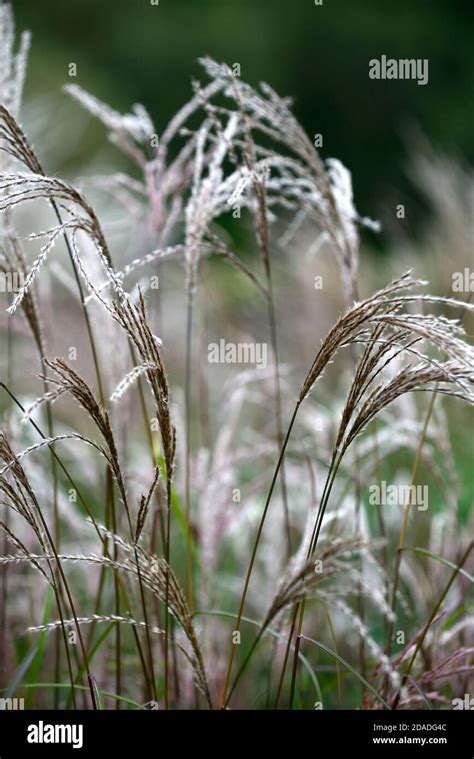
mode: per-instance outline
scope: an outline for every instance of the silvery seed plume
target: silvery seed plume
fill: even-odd
[[[0,528],[6,536],[7,541],[21,552],[13,556],[2,556],[0,560],[0,564],[17,564],[21,562],[25,562],[29,563],[36,568],[46,582],[51,585],[51,580],[41,566],[40,561],[44,557],[32,554],[31,552],[20,539],[8,526],[5,522],[0,521]],[[8,505],[4,501],[2,505]]]
[[[50,543],[40,516],[38,501],[25,471],[20,460],[20,456],[15,454],[5,433],[0,431],[0,460],[4,465],[0,473],[0,492],[2,496],[2,504],[6,506],[21,516],[32,530],[44,552],[50,553]],[[12,542],[24,553],[29,553],[21,541],[3,521],[2,528],[8,538]]]
[[[0,149],[7,157],[7,159],[13,159],[35,174],[42,174],[42,168],[23,131],[14,116],[3,103],[0,103]],[[2,168],[6,172],[9,168],[8,164]]]
[[[350,561],[343,561],[347,558],[350,559],[364,545],[358,537],[343,540],[334,540],[323,544],[318,552],[318,560],[322,561],[323,572],[317,572],[314,558],[305,560],[302,566],[290,565],[285,575],[282,579],[279,588],[267,613],[263,626],[264,630],[283,610],[307,597],[316,595],[319,591],[319,585],[323,585],[326,595],[329,591],[325,584],[335,577],[339,578],[350,570]],[[341,591],[336,583],[332,592],[336,594]]]
[[[155,133],[154,125],[148,113],[143,105],[135,105],[131,113],[121,114],[82,89],[76,85],[68,85],[63,89],[74,98],[88,111],[102,122],[109,131],[109,138],[114,141],[126,152],[130,152],[133,157],[137,158],[137,153],[133,151],[132,144],[136,142],[140,145],[146,144]]]
[[[113,614],[109,615],[92,614],[94,615],[87,617],[78,617],[76,621],[81,625],[89,625],[97,623],[111,623],[128,624],[137,627],[145,627],[146,623],[140,620],[137,620],[131,617],[125,617]],[[75,619],[65,619],[64,621],[56,620],[47,624],[43,624],[29,627],[26,632],[49,632],[58,628],[63,624],[66,627],[74,627],[76,623]],[[150,626],[149,629],[153,634],[164,634],[164,631],[155,626]],[[9,557],[14,561],[17,557]],[[59,557],[63,559],[68,557]]]
[[[22,32],[18,49],[15,53],[15,25],[12,7],[8,4],[1,2],[0,7],[0,102],[13,114],[18,117],[21,103],[31,36],[29,32]]]
[[[158,486],[161,475],[161,471],[158,465],[156,467],[154,476],[150,487],[146,495],[142,495],[140,499],[140,504],[137,517],[135,536],[135,542],[138,542],[143,531],[148,513],[151,500]]]
[[[104,439],[106,449],[96,444],[97,449],[104,455],[108,462],[112,473],[118,485],[120,496],[126,511],[131,535],[133,535],[133,531],[126,490],[125,478],[120,463],[119,456],[111,423],[109,410],[101,406],[96,399],[92,390],[82,377],[62,359],[57,358],[53,360],[45,360],[46,366],[51,369],[53,373],[49,380],[51,384],[57,387],[60,391],[69,393],[88,415]]]
[[[260,93],[233,75],[231,68],[205,57],[200,61],[213,81],[221,83],[226,96],[233,101],[239,111],[244,112],[250,130],[272,140],[275,148],[260,147],[260,139],[255,138],[256,160],[254,170],[260,173],[270,172],[266,184],[268,195],[268,206],[278,205],[295,211],[295,222],[292,226],[293,233],[305,220],[312,220],[332,245],[339,263],[349,303],[357,297],[357,277],[359,250],[357,224],[361,223],[377,228],[370,220],[359,217],[353,205],[351,175],[337,159],[330,159],[325,167],[316,148],[291,112],[291,100],[277,95],[269,85],[262,83]],[[238,191],[242,193],[251,178],[246,181],[244,172]]]
[[[27,275],[27,267],[26,258],[19,237],[11,226],[7,217],[2,240],[0,244],[0,272],[12,276],[20,274],[25,282]],[[44,339],[42,327],[37,306],[35,294],[33,289],[29,289],[24,295],[21,302],[21,307],[26,321],[32,333],[40,355],[44,355]]]
[[[191,195],[185,212],[186,226],[186,242],[187,288],[191,298],[195,285],[195,280],[201,245],[212,220],[220,214],[228,199],[222,192],[223,176],[223,170],[222,166],[230,148],[239,123],[237,114],[232,114],[229,118],[227,125],[218,136],[209,157],[205,155],[210,126],[206,120],[198,133],[196,143],[196,150]]]
[[[196,95],[177,112],[158,139],[155,128],[145,109],[140,105],[135,106],[131,114],[120,114],[75,85],[65,87],[66,91],[107,127],[110,139],[140,167],[142,178],[140,182],[125,174],[98,179],[98,184],[113,192],[128,212],[135,204],[134,197],[148,201],[146,212],[148,219],[147,226],[153,239],[162,247],[167,245],[183,211],[183,196],[190,183],[192,175],[194,140],[188,140],[173,159],[168,159],[169,144],[176,139],[185,123],[201,105],[201,98]],[[205,89],[204,98],[212,97],[222,87],[220,83],[212,83]]]
[[[413,302],[439,303],[473,310],[474,306],[449,299],[426,295],[401,295],[404,290],[409,290],[427,283],[412,278],[411,273],[407,272],[374,295],[356,304],[341,317],[327,335],[318,351],[303,385],[299,398],[300,403],[304,400],[328,365],[342,347],[363,343],[368,345],[361,371],[365,372],[364,378],[366,382],[379,374],[378,359],[405,351],[425,360],[427,365],[432,365],[433,379],[423,374],[423,383],[437,381],[438,376],[459,385],[464,378],[469,382],[472,370],[472,347],[459,337],[464,333],[457,322],[450,322],[441,317],[426,317],[412,313],[402,314],[397,313],[403,306]],[[411,340],[417,340],[424,338],[440,351],[445,353],[454,361],[458,362],[455,366],[433,362],[410,345]],[[373,349],[382,336],[382,327],[389,329],[391,333],[374,357]],[[366,388],[363,383],[352,388],[355,395]]]
[[[171,483],[174,468],[176,447],[176,431],[171,419],[169,407],[169,386],[157,339],[149,327],[144,298],[140,293],[138,305],[134,305],[128,298],[119,305],[113,303],[112,310],[114,318],[126,332],[136,349],[143,366],[147,367],[145,371],[146,377],[155,401],[156,411],[160,429],[165,458],[167,482]]]
[[[71,202],[83,213],[78,213],[71,207],[66,208],[69,219],[41,235],[47,237],[47,242],[42,248],[40,254],[32,266],[24,284],[15,298],[9,312],[14,312],[31,286],[36,276],[45,262],[50,251],[64,232],[72,231],[74,240],[79,231],[84,232],[91,240],[109,279],[111,279],[119,296],[124,297],[123,285],[115,274],[101,226],[92,208],[83,195],[71,185],[61,180],[38,174],[19,172],[12,174],[2,172],[0,176],[0,212],[8,211],[23,203],[35,200],[45,199],[59,204],[64,209],[64,202]],[[78,254],[76,264],[81,262]]]

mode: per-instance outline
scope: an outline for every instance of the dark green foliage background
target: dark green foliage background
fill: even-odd
[[[405,175],[406,136],[417,127],[439,148],[472,161],[474,157],[474,100],[471,96],[474,83],[474,3],[470,0],[325,0],[321,7],[312,0],[160,0],[158,8],[143,0],[14,0],[18,27],[33,29],[34,37],[27,91],[32,93],[58,91],[67,79],[67,62],[74,61],[79,66],[77,82],[122,111],[135,102],[144,102],[154,118],[158,129],[162,129],[171,115],[189,97],[191,76],[201,76],[195,59],[207,53],[220,61],[241,63],[243,78],[253,84],[265,79],[280,93],[294,96],[296,113],[310,135],[320,131],[324,136],[324,156],[338,156],[353,172],[357,203],[361,212],[377,215],[380,203],[413,192]],[[397,58],[429,58],[429,85],[420,87],[413,81],[371,81],[368,76],[368,61],[383,54]],[[415,219],[421,219],[422,205],[416,205]]]

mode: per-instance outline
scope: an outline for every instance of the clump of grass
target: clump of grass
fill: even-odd
[[[201,62],[211,84],[194,83],[191,100],[173,117],[158,141],[152,118],[142,105],[122,115],[75,85],[66,91],[104,124],[112,141],[134,163],[135,173],[96,177],[93,183],[118,201],[135,232],[146,221],[145,247],[123,261],[112,245],[99,210],[73,182],[47,176],[18,121],[29,37],[24,37],[18,54],[13,55],[13,19],[9,5],[1,4],[0,87],[1,219],[0,272],[23,274],[23,283],[6,304],[10,331],[9,374],[0,385],[10,404],[0,438],[0,488],[4,542],[0,570],[9,583],[27,584],[30,568],[53,590],[57,614],[38,623],[36,604],[3,612],[0,658],[5,654],[7,621],[12,632],[55,636],[54,652],[47,642],[39,667],[54,674],[56,707],[66,671],[72,706],[77,707],[86,677],[92,706],[113,689],[116,705],[162,701],[166,708],[249,707],[257,683],[268,706],[311,704],[324,676],[332,705],[394,708],[449,703],[450,692],[461,692],[472,669],[473,647],[465,637],[473,622],[464,606],[472,544],[456,534],[456,520],[449,514],[449,549],[408,545],[410,503],[398,524],[387,524],[381,513],[374,527],[362,501],[367,478],[381,478],[395,451],[415,451],[411,483],[425,462],[447,493],[457,486],[455,462],[441,412],[434,410],[435,398],[449,397],[470,406],[474,402],[474,351],[459,319],[448,318],[443,311],[473,312],[470,302],[425,293],[426,282],[407,272],[364,297],[359,294],[360,228],[378,226],[356,213],[349,171],[336,159],[324,161],[291,111],[291,103],[264,84],[258,91],[234,76],[230,68],[206,58]],[[268,372],[247,371],[231,378],[232,391],[220,412],[206,410],[204,385],[196,357],[203,330],[198,318],[212,253],[231,265],[236,281],[252,288],[248,307],[263,304],[272,356]],[[290,258],[299,252],[295,241],[303,228],[333,256],[345,306],[320,343],[303,381],[281,363],[275,233],[280,224],[279,248]],[[84,327],[92,359],[80,368],[50,350],[56,326],[42,303],[41,283],[65,246]],[[185,299],[179,311],[185,340],[182,372],[177,378],[174,360],[179,341],[163,328],[177,293],[161,293],[155,310],[141,271],[160,272],[177,260]],[[222,222],[236,206],[247,216],[247,231],[253,235],[253,258],[240,256]],[[29,244],[40,247],[31,264],[23,243],[22,208],[52,208],[55,221],[43,231],[28,229]],[[333,429],[305,446],[303,426],[318,403],[324,403]],[[16,332],[23,316],[41,370],[31,372]],[[393,652],[393,627],[400,617],[413,636],[402,652]],[[425,591],[427,557],[452,573],[436,575],[436,586]],[[355,678],[346,703],[341,695],[341,665]],[[124,369],[121,375],[104,358],[108,340]],[[308,643],[331,658],[327,677],[312,649],[300,650]],[[413,395],[429,392],[431,400],[421,419]],[[41,383],[36,398],[23,398],[25,378]],[[95,655],[102,648],[113,651],[113,665],[98,664]],[[241,490],[246,496],[238,512],[229,509],[229,492],[240,502]],[[241,648],[237,645],[248,624],[256,628]],[[410,408],[412,418],[393,421],[400,408]],[[80,655],[67,639],[71,629],[78,635]],[[344,381],[326,382],[336,364]],[[424,587],[422,614],[417,610],[419,586]],[[356,657],[350,641],[354,635],[361,640]],[[197,444],[204,419],[207,442]],[[316,343],[316,329],[303,325]],[[312,675],[309,686],[299,665]]]

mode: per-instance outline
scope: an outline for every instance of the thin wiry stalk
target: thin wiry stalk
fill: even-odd
[[[402,394],[442,380],[462,385],[464,394],[464,382],[474,383],[474,376],[466,358],[466,369],[463,363],[446,362],[445,367],[426,358],[427,367],[403,370],[389,383],[381,384],[370,391],[371,386],[378,377],[383,367],[391,360],[385,357],[395,345],[395,356],[406,348],[407,324],[412,328],[416,337],[419,333],[420,326],[416,316],[403,319],[393,310],[407,300],[396,295],[397,291],[419,284],[407,274],[392,283],[375,295],[356,305],[343,316],[324,341],[307,375],[293,413],[274,473],[260,521],[245,580],[237,615],[236,630],[239,631],[250,579],[268,509],[283,458],[299,408],[331,359],[342,345],[351,345],[358,341],[370,325],[374,325],[375,335],[365,348],[356,373],[343,414],[308,553],[309,558],[316,548],[331,491],[342,460],[348,447],[380,410]],[[469,354],[469,347],[457,340],[456,350],[451,335],[451,326],[447,324],[443,335],[439,330],[445,326],[442,320],[432,329],[422,328],[422,333],[449,354]],[[385,320],[393,325],[398,331],[395,336],[374,353]],[[230,680],[235,650],[232,646],[228,664],[222,705],[227,706]],[[302,633],[305,605],[305,599],[299,606],[297,641]],[[293,700],[297,661],[295,656],[290,705]],[[460,396],[459,391],[448,388],[444,391],[455,396]],[[461,395],[473,403],[473,396]],[[412,343],[407,343],[410,350]]]
[[[193,564],[191,524],[190,520],[191,508],[191,414],[192,362],[192,356],[194,287],[192,284],[188,290],[186,313],[186,341],[185,364],[185,457],[184,490],[185,515],[187,528],[186,545],[186,576],[188,600],[192,611],[194,605],[193,582]]]
[[[42,529],[56,561],[61,579],[74,619],[77,619],[74,602],[65,576],[61,565],[59,561],[54,541],[38,501],[28,482],[18,461],[18,458],[13,455],[13,460],[11,457],[13,452],[9,448],[4,437],[1,441],[9,460],[15,462],[15,467],[14,472],[18,472],[22,479],[22,485],[25,487],[38,515]],[[90,677],[90,672],[87,654],[81,632],[78,624],[76,624],[76,629],[90,688],[91,701],[94,709],[98,708],[95,694]],[[60,607],[60,597],[57,593],[56,600]],[[38,531],[38,537],[41,543],[41,536]],[[2,486],[5,487],[5,482]]]
[[[409,515],[409,503],[405,503],[400,532],[398,546],[396,557],[393,584],[391,604],[393,613],[396,609],[397,599],[397,595],[402,557],[405,545],[405,539]],[[424,445],[437,398],[437,391],[435,387],[430,400],[416,451],[411,477],[411,484],[414,485],[416,480],[421,457],[422,450]],[[386,649],[385,653],[389,658],[391,651],[394,622],[390,622],[388,627]],[[385,698],[387,697],[388,687],[388,679],[386,679],[384,685]],[[459,314],[459,320],[462,320],[466,309],[462,307]],[[470,303],[473,294],[470,293],[466,303]]]
[[[45,368],[45,352],[42,331],[35,298],[30,294],[23,302],[24,311],[26,320],[30,327],[39,356],[42,368]],[[13,267],[15,263],[23,271],[25,264],[25,259],[18,239],[10,228],[10,221],[7,216],[6,230],[8,241],[11,248],[11,255],[4,250],[3,256],[7,263]],[[51,453],[51,467],[53,491],[53,511],[55,543],[59,551],[60,541],[60,528],[58,508],[58,483],[56,463]],[[67,643],[65,630],[63,629],[55,634],[54,664],[56,679],[59,679],[60,667],[60,649],[61,632],[66,649],[66,654],[70,679],[72,683],[72,673],[69,649]],[[50,402],[46,401],[46,408],[49,437],[54,437],[54,426]],[[61,578],[56,567],[55,572],[54,592],[56,600],[61,599]],[[44,394],[48,396],[48,386],[47,375],[43,380]],[[63,615],[61,603],[59,600],[58,612],[61,619]],[[55,706],[58,706],[59,692],[55,692]],[[75,694],[73,690],[74,706],[75,704]],[[6,269],[2,264],[1,269]]]
[[[308,551],[308,560],[312,555],[316,547],[328,502],[337,473],[345,451],[344,449],[337,458],[333,455],[321,500],[321,502],[313,533]],[[306,602],[306,597],[295,605],[295,614],[298,618],[298,624],[296,629],[295,652],[295,656],[293,662],[289,701],[289,709],[293,708],[298,660]]]
[[[112,560],[107,548],[106,542],[103,538],[102,534],[92,513],[90,512],[88,504],[80,489],[59,456],[56,453],[52,444],[48,443],[49,448],[52,452],[56,462],[67,478],[77,495],[97,534],[101,542],[105,557],[110,560]],[[148,688],[151,689],[151,685],[140,641],[136,630],[133,631],[144,675],[144,678]],[[23,413],[26,414],[26,409],[4,383],[0,382],[0,385]],[[117,572],[113,572],[117,577],[120,589],[127,609],[131,609],[131,605],[125,588]],[[27,419],[43,440],[47,439],[45,435],[32,418]]]
[[[253,177],[253,188],[257,203],[257,210],[254,214],[256,229],[266,281],[267,302],[271,344],[274,360],[274,380],[275,408],[278,451],[282,448],[284,436],[283,431],[281,387],[274,294],[269,250],[270,236],[265,184],[265,176],[261,180],[255,168],[255,146],[247,117],[239,95],[239,90],[235,83],[235,77],[233,77],[235,97],[239,107],[244,129],[245,141],[244,157],[246,162],[247,169]],[[288,561],[292,554],[290,521],[287,492],[284,456],[281,463],[280,476],[286,535]]]
[[[417,656],[429,631],[432,624],[435,619],[442,604],[449,592],[458,575],[474,548],[474,542],[471,541],[455,569],[433,609],[418,639],[407,669],[404,674],[402,681],[393,702],[392,709],[396,710],[399,704],[402,691],[410,674]]]
[[[242,612],[251,595],[250,579],[260,568],[255,560],[277,481],[281,478],[285,525],[291,557],[291,537],[284,471],[300,471],[301,458],[290,460],[286,451],[296,416],[308,428],[311,411],[302,420],[299,408],[322,374],[344,347],[356,360],[339,427],[325,435],[316,456],[318,467],[330,463],[322,495],[311,499],[300,548],[288,564],[262,624],[253,622],[259,630],[232,684],[233,648],[227,669],[223,705],[227,705],[271,620],[292,626],[277,692],[278,705],[295,631],[295,658],[291,675],[290,707],[295,697],[305,607],[313,597],[324,606],[331,635],[334,627],[326,604],[333,603],[360,636],[361,671],[375,659],[371,682],[359,677],[366,703],[371,692],[381,704],[383,699],[373,686],[379,677],[394,685],[398,706],[443,701],[431,685],[445,665],[452,672],[461,659],[437,659],[427,635],[437,617],[414,640],[425,659],[424,674],[414,679],[408,672],[401,688],[399,673],[411,653],[409,646],[394,662],[384,653],[368,629],[366,597],[381,609],[388,626],[393,624],[386,544],[383,572],[367,547],[352,564],[345,584],[337,581],[337,588],[316,587],[310,563],[347,534],[348,508],[355,503],[348,486],[353,460],[343,470],[342,461],[351,445],[355,451],[356,529],[363,528],[360,485],[370,467],[370,446],[358,436],[394,401],[411,392],[436,392],[474,403],[474,355],[457,323],[446,318],[414,313],[414,303],[455,306],[455,300],[401,293],[418,283],[406,275],[361,303],[357,303],[358,225],[374,225],[359,217],[354,207],[350,174],[337,160],[323,162],[291,112],[289,101],[264,84],[257,92],[228,69],[206,58],[202,63],[213,81],[208,87],[194,86],[194,97],[172,120],[154,148],[155,127],[143,106],[134,106],[129,114],[120,114],[75,86],[68,91],[105,124],[113,142],[137,165],[139,178],[122,173],[96,180],[108,192],[137,226],[136,246],[145,220],[147,248],[150,240],[159,247],[115,272],[99,221],[84,196],[67,183],[44,175],[15,120],[24,71],[24,46],[14,65],[9,28],[6,44],[0,50],[0,94],[9,111],[0,110],[0,149],[31,172],[11,173],[9,162],[0,177],[0,209],[7,214],[22,203],[44,198],[57,210],[57,227],[30,237],[46,239],[14,299],[9,313],[20,305],[36,338],[32,300],[34,282],[58,240],[65,236],[75,276],[79,281],[83,309],[92,298],[127,332],[133,365],[109,400],[117,402],[136,380],[152,453],[154,474],[150,487],[138,500],[130,495],[143,474],[122,469],[99,376],[99,405],[89,395],[81,378],[59,363],[60,387],[52,384],[45,359],[43,371],[44,393],[25,415],[45,404],[50,419],[51,405],[68,389],[79,399],[106,440],[105,446],[77,433],[57,435],[53,431],[9,460],[0,474],[7,501],[31,525],[44,551],[35,555],[10,533],[20,555],[3,557],[2,563],[27,561],[48,580],[42,566],[58,574],[57,588],[61,596],[60,563],[85,561],[101,572],[95,598],[96,615],[69,620],[62,618],[46,627],[94,624],[114,619],[116,688],[120,693],[123,672],[120,658],[122,622],[131,609],[124,584],[138,580],[143,621],[132,625],[144,674],[146,694],[156,689],[150,635],[156,631],[147,615],[147,601],[158,618],[164,604],[163,646],[165,707],[169,708],[174,685],[174,706],[179,707],[189,681],[179,678],[176,653],[181,650],[193,667],[195,707],[200,708],[200,691],[213,708],[203,659],[193,622],[193,561],[202,563],[206,596],[220,592],[217,562],[232,517],[222,516],[223,495],[211,507],[201,504],[234,474],[235,467],[269,451],[268,443],[247,444],[247,454],[226,455],[241,408],[230,423],[224,425],[214,450],[211,435],[199,451],[192,451],[193,345],[195,313],[194,293],[201,257],[214,251],[244,273],[265,297],[274,362],[272,366],[279,458],[260,520],[240,601],[237,629],[246,618]],[[341,270],[347,308],[317,352],[298,399],[287,435],[283,436],[277,329],[270,257],[270,229],[280,209],[295,216],[279,243],[285,252],[300,228],[308,229],[318,248],[328,243]],[[11,492],[11,471],[18,476],[20,461],[47,446],[56,468],[61,460],[52,454],[59,441],[79,440],[106,461],[107,483],[104,528],[91,519],[102,546],[101,556],[59,553],[56,539],[57,562],[37,517],[29,513],[29,491]],[[176,437],[170,418],[168,385],[157,346],[161,344],[148,327],[140,284],[138,298],[124,290],[124,278],[142,266],[184,254],[187,300],[185,401],[184,520],[178,496],[172,503],[184,524],[189,608],[171,567],[171,499]],[[234,201],[250,212],[264,273],[264,286],[213,231]],[[438,466],[437,456],[448,450],[444,439],[423,452],[429,470],[444,494],[456,478],[448,472],[451,460]],[[154,398],[163,456],[157,454],[142,386],[143,373]],[[220,688],[220,655],[226,632],[217,630],[205,640],[216,663],[215,684]],[[102,283],[91,273],[79,239],[85,234],[106,277]],[[413,612],[422,592],[414,585],[409,603],[398,589],[398,564],[392,597],[407,613]],[[453,540],[452,515],[447,513],[451,526],[438,540],[438,524],[430,530],[437,554]],[[115,509],[115,499],[124,503],[130,534],[130,544],[118,535],[124,521]],[[114,592],[106,615],[99,612],[108,601],[106,572],[110,567],[114,573]],[[367,589],[365,566],[375,571],[384,592]],[[202,107],[204,119],[196,131],[182,128],[189,117]],[[144,527],[155,494],[158,506],[147,535]],[[261,493],[265,472],[247,489],[250,496]],[[325,578],[339,574],[344,563],[337,555],[332,565]],[[160,522],[163,559],[155,556],[158,518]],[[185,137],[174,158],[168,156],[170,141]],[[464,628],[456,625],[443,633],[458,637],[464,645]],[[148,649],[144,657],[137,634],[144,626]],[[87,673],[73,648],[77,664],[76,683]],[[419,428],[415,423],[397,429],[395,438]],[[400,543],[405,547],[408,513],[403,517]],[[90,661],[105,639],[101,634],[90,650]],[[261,550],[262,568],[269,576],[268,553]],[[88,674],[89,687],[101,699],[93,674]],[[198,553],[193,554],[195,500]],[[346,595],[356,599],[358,614],[345,602]],[[215,524],[205,533],[209,514],[215,514]],[[339,504],[328,512],[339,486]],[[379,509],[381,535],[388,534]],[[300,458],[306,440],[294,450]],[[407,575],[414,570],[409,563],[402,564]],[[266,698],[270,704],[271,667]],[[92,508],[79,496],[87,514]],[[384,456],[398,449],[395,441]],[[79,515],[71,508],[71,523]]]
[[[313,563],[306,558],[303,563],[295,559],[293,565],[289,567],[274,598],[273,602],[264,619],[248,653],[237,674],[227,696],[229,701],[261,638],[275,619],[287,608],[292,606],[296,600],[305,599],[307,593],[320,583],[320,579],[314,573]],[[321,555],[325,565],[325,579],[338,576],[341,572],[345,572],[347,568],[337,560],[347,552],[358,547],[358,541],[350,540],[345,543],[334,540],[326,545]],[[291,649],[292,635],[289,639]]]
[[[89,414],[104,438],[109,452],[111,483],[113,478],[117,483],[120,495],[125,511],[129,528],[131,540],[134,540],[134,533],[125,485],[114,438],[110,424],[108,413],[100,408],[86,383],[63,361],[58,359],[52,362],[48,360],[47,365],[53,369],[58,379],[51,380],[60,387],[66,388]],[[146,636],[149,658],[149,663],[152,681],[152,698],[156,699],[156,684],[154,674],[154,667],[151,640],[148,631]],[[141,601],[145,621],[149,620],[140,570],[138,570],[138,577]]]
[[[299,400],[296,405],[283,443],[267,497],[257,531],[248,567],[240,600],[236,622],[234,630],[238,632],[240,630],[244,608],[250,581],[263,529],[270,504],[273,493],[279,474],[281,463],[285,454],[286,450],[301,402]],[[235,652],[235,646],[232,645],[227,667],[226,675],[222,699],[222,708],[226,708],[229,699],[228,694]]]
[[[391,606],[392,610],[395,614],[397,602],[397,593],[399,584],[400,570],[402,558],[405,546],[405,540],[410,510],[410,503],[406,502],[404,507],[396,556],[392,589]],[[432,416],[436,399],[436,390],[431,396],[428,409],[420,436],[412,469],[411,478],[411,485],[415,484],[421,459],[421,455]],[[394,624],[393,620],[389,625],[387,636],[387,640],[385,653],[389,658],[391,653]],[[388,677],[386,677],[384,688],[385,699],[389,688]]]
[[[114,317],[127,333],[134,344],[142,361],[151,367],[147,371],[147,377],[154,397],[164,452],[166,481],[167,520],[166,525],[165,558],[169,568],[171,529],[171,486],[174,467],[176,447],[176,432],[169,413],[169,386],[157,343],[148,325],[144,300],[141,294],[138,307],[133,306],[130,301],[124,300],[120,308],[114,303],[113,312]],[[165,603],[165,705],[168,706],[168,657],[169,631],[168,604]]]
[[[62,601],[58,586],[56,582],[57,573],[52,565],[51,560],[49,560],[48,565],[51,575],[51,580],[45,575],[48,584],[52,587],[60,619],[59,624],[60,631],[62,634],[65,648],[69,679],[71,686],[71,696],[73,704],[73,708],[77,710],[76,693],[76,686],[72,670],[72,665],[68,642],[66,635],[66,629],[62,607]],[[31,558],[28,549],[21,544],[17,537],[13,535],[6,523],[0,522],[0,526],[4,535],[15,545],[22,551],[26,560],[30,561],[37,567],[37,561]]]
[[[7,111],[2,109],[3,118],[14,139],[23,160],[35,174],[29,175],[17,175],[16,179],[5,177],[4,188],[12,192],[3,205],[7,208],[35,197],[47,197],[53,205],[60,221],[57,199],[68,199],[77,204],[87,216],[80,219],[76,216],[72,221],[73,229],[81,228],[85,230],[93,240],[100,259],[120,295],[124,295],[122,287],[114,272],[112,263],[105,239],[95,213],[82,195],[65,183],[45,177],[37,158],[31,150],[21,130]],[[23,299],[32,280],[55,240],[57,234],[65,234],[65,225],[60,222],[59,228],[51,233],[50,240],[28,276],[24,286],[14,301],[12,309]],[[74,263],[81,264],[80,260],[66,238],[67,246]],[[153,659],[151,649],[151,643],[148,637],[149,661],[152,672],[153,670]],[[99,370],[98,375],[99,392],[103,400],[103,390]],[[93,354],[97,357],[94,340],[92,339]],[[82,303],[83,302],[82,289],[80,289]],[[153,688],[155,688],[155,680],[153,676]],[[116,507],[111,502],[112,510]],[[90,323],[86,315],[86,323]],[[109,491],[111,499],[113,493]],[[146,617],[146,608],[143,613]],[[117,649],[116,656],[120,655]]]
[[[193,668],[197,684],[205,696],[209,708],[213,708],[208,687],[204,661],[193,622],[192,616],[181,588],[171,568],[167,566],[164,559],[150,556],[141,548],[127,543],[118,536],[112,534],[104,527],[100,527],[101,531],[106,535],[116,541],[120,549],[125,552],[126,558],[115,563],[113,559],[107,559],[103,556],[91,555],[61,555],[62,561],[81,562],[94,565],[105,565],[132,576],[138,577],[139,569],[145,587],[153,593],[163,602],[168,594],[170,611],[179,623],[192,649],[192,657],[187,656]],[[37,560],[48,560],[47,556],[33,557]],[[134,559],[138,554],[139,567]],[[132,561],[127,557],[132,556]]]
[[[83,316],[86,327],[97,383],[100,401],[103,405],[105,401],[104,388],[96,343],[88,311],[84,299],[84,292],[69,239],[66,230],[63,230],[63,236],[77,287]],[[12,124],[12,116],[8,121],[11,130],[23,147],[29,157],[29,164],[39,175],[46,176],[39,161],[27,141],[25,136],[17,124]],[[59,551],[59,523],[57,497],[57,482],[55,461],[52,456],[54,499],[55,527],[55,537]],[[121,655],[120,637],[121,631],[118,625],[116,633],[116,694],[121,695],[120,678],[120,663]],[[113,524],[116,524],[115,502],[113,490],[109,474],[107,469],[107,493],[106,502],[111,508]],[[49,201],[60,226],[65,226],[56,200],[53,198]],[[50,406],[48,402],[47,411],[49,437],[54,437],[54,431]],[[59,657],[58,638],[56,635],[56,680],[59,680]],[[117,582],[114,575],[116,614],[120,613]],[[41,342],[38,338],[38,347],[41,353],[41,360],[44,365],[45,357]],[[55,698],[59,699],[59,691],[55,691]],[[116,707],[120,709],[120,701],[116,700]],[[45,383],[45,393],[47,388]]]

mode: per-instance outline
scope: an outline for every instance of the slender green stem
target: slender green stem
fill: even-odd
[[[277,436],[278,448],[281,449],[284,440],[282,414],[282,404],[278,346],[275,310],[273,292],[273,286],[270,267],[268,264],[267,279],[267,288],[269,296],[267,302],[272,348],[274,361],[275,412],[276,416]],[[288,498],[286,480],[285,461],[284,456],[281,463],[280,481],[284,514],[285,531],[287,542],[287,554],[289,560],[292,554],[291,528],[288,503]]]
[[[185,481],[184,485],[185,497],[185,516],[187,524],[186,555],[186,572],[187,590],[188,602],[192,612],[194,604],[193,597],[193,566],[192,545],[191,524],[190,520],[191,502],[190,468],[191,466],[191,407],[192,401],[191,397],[192,375],[192,342],[194,299],[194,286],[191,282],[188,293],[187,304],[186,329],[185,387],[185,466],[184,477]]]
[[[167,568],[166,573],[165,600],[165,650],[164,663],[165,667],[164,672],[164,701],[165,709],[169,710],[169,648],[170,626],[169,599],[169,588],[170,552],[171,520],[171,474],[167,471],[167,513],[166,530],[165,559]]]
[[[397,606],[397,598],[399,583],[401,563],[404,550],[406,534],[410,509],[410,500],[408,499],[404,506],[403,516],[400,529],[399,542],[396,556],[391,601],[392,618],[389,623],[387,635],[387,640],[385,652],[386,656],[390,658],[395,619],[395,614]],[[422,451],[425,442],[428,429],[432,416],[437,395],[436,389],[432,394],[417,448],[411,476],[411,487],[415,484],[421,459]],[[388,672],[384,679],[384,696],[387,697],[389,683]]]
[[[346,449],[342,448],[341,452],[334,451],[320,504],[313,531],[307,556],[308,561],[313,554],[316,548],[324,518],[325,513],[334,482]],[[306,598],[300,603],[299,601],[296,606],[299,611],[297,635],[296,636],[295,651],[299,651],[299,647],[302,634],[302,630],[306,603]],[[293,661],[289,708],[292,709],[293,705],[296,680],[297,664],[298,660],[296,655]]]
[[[252,551],[245,579],[240,601],[234,633],[240,631],[242,617],[244,609],[249,585],[264,525],[273,493],[279,474],[281,465],[291,434],[301,403],[300,398],[295,406],[291,420],[285,436],[276,467],[275,468],[270,487],[259,524]],[[235,653],[235,645],[232,643],[227,669],[222,701],[222,708],[226,707],[228,703],[228,693],[233,664]]]
[[[298,614],[298,607],[296,604],[292,613],[292,619],[283,662],[278,685],[277,692],[275,700],[274,709],[278,708],[283,686],[287,664],[292,645],[292,642]]]

